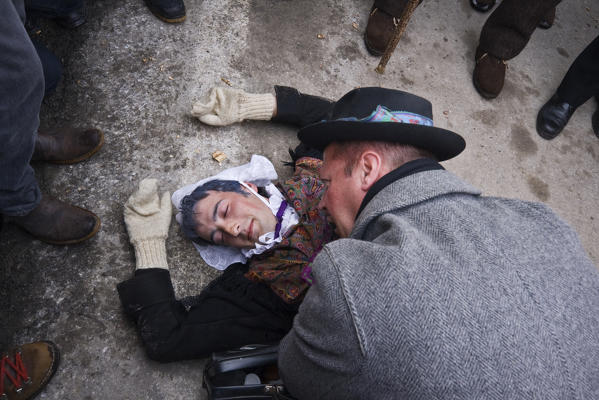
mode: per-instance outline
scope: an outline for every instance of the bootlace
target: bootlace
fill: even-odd
[[[7,354],[2,357],[0,365],[0,398],[5,398],[6,394],[4,385],[6,380],[10,381],[14,387],[17,394],[23,390],[23,385],[31,382],[31,381],[21,357],[21,352],[17,351],[12,361]]]
[[[486,57],[488,56],[488,53],[485,53],[476,60],[477,65],[480,61],[481,61]],[[506,61],[501,59],[497,59],[499,64],[499,62],[504,64],[506,67],[507,69],[508,65]]]

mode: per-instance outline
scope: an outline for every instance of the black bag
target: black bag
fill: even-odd
[[[204,370],[204,378],[203,387],[207,389],[209,399],[218,400],[251,399],[269,399],[294,400],[287,393],[281,380],[278,375],[277,363],[278,355],[278,344],[272,345],[259,345],[247,345],[237,349],[212,354],[211,360],[207,364]]]

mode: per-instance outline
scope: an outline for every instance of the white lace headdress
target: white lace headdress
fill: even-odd
[[[199,186],[213,180],[233,180],[238,181],[264,202],[270,208],[275,216],[284,198],[284,197],[272,183],[278,177],[273,165],[267,158],[259,155],[253,155],[249,163],[222,171],[217,174],[181,188],[174,192],[172,196],[172,203],[179,210],[183,198],[191,193]],[[237,262],[244,262],[254,254],[260,254],[282,240],[282,235],[290,227],[300,221],[293,207],[287,207],[282,218],[281,234],[275,238],[272,231],[259,237],[262,244],[257,244],[255,248],[249,249],[240,249],[224,246],[210,244],[206,245],[193,243],[206,263],[219,270],[224,270],[230,265]],[[264,187],[269,196],[268,201],[242,183],[249,182],[259,187]],[[182,224],[182,215],[179,211],[176,216],[177,223]]]

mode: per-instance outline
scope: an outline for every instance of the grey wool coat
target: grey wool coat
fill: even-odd
[[[360,213],[350,237],[329,243],[314,261],[313,268],[315,282],[303,301],[291,331],[281,342],[279,360],[281,374],[291,394],[301,399],[588,399],[599,400],[599,273],[583,249],[575,232],[543,204],[501,198],[481,197],[479,191],[444,169],[415,173],[395,181],[377,193]]]

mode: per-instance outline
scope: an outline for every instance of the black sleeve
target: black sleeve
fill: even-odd
[[[126,314],[132,318],[141,337],[145,350],[151,359],[162,362],[203,358],[216,351],[224,351],[251,343],[267,344],[277,342],[290,330],[298,306],[294,304],[287,304],[263,283],[251,281],[245,277],[246,265],[236,264],[228,267],[224,273],[214,280],[198,295],[179,300],[176,299],[169,271],[165,269],[153,268],[136,270],[134,277],[117,285],[118,294]]]
[[[292,124],[299,127],[303,127],[312,123],[327,119],[335,103],[332,101],[321,97],[303,94],[294,88],[282,86],[275,86],[277,109],[277,114],[271,121]]]

